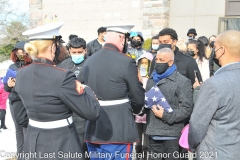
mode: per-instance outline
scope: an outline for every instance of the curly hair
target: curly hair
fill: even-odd
[[[178,36],[175,30],[174,30],[170,28],[164,28],[164,29],[160,31],[158,36],[161,37],[159,36],[163,36],[167,35],[171,36],[171,39],[174,40],[178,40]]]
[[[205,47],[203,43],[201,42],[203,41],[197,40],[189,40],[189,43],[188,41],[187,45],[191,44],[195,44],[197,49],[198,49],[197,55],[198,55],[200,61],[203,61],[203,58],[206,58],[205,49]]]
[[[84,50],[86,47],[86,42],[83,38],[77,37],[74,38],[70,40],[68,45],[69,49],[72,48],[81,48],[81,46]]]
[[[17,56],[17,49],[15,49],[15,51],[14,49],[10,55],[10,59],[15,63],[20,62],[20,61]],[[27,65],[29,64],[32,63],[32,59],[31,58],[28,54],[27,52],[24,56],[23,54],[24,64]]]

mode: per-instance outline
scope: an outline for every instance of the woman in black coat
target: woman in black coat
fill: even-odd
[[[24,48],[25,42],[23,41],[17,43],[12,51],[10,58],[14,63],[10,65],[8,71],[10,70],[14,71],[18,71],[18,69],[31,63],[32,63],[32,59],[29,56],[24,50]],[[21,153],[23,149],[24,143],[24,137],[26,132],[26,128],[21,126],[17,124],[15,119],[13,115],[13,110],[11,105],[10,104],[10,109],[15,126],[16,134],[17,149],[17,153]],[[9,99],[12,95],[12,90],[15,85],[15,83],[16,79],[13,77],[4,77],[7,78],[7,83],[4,83],[4,89],[5,91],[10,93],[9,95]],[[3,128],[6,126],[4,125],[5,126],[0,126]],[[5,119],[4,120],[5,122]]]

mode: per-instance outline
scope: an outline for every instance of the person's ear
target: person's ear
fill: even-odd
[[[56,45],[54,43],[51,47],[51,53],[53,57],[55,57]]]
[[[55,53],[56,49],[56,45],[54,44],[52,44],[51,48],[51,52]]]
[[[121,40],[121,44],[124,46],[125,41],[125,37],[123,35],[119,36],[121,37],[120,40]]]
[[[177,40],[173,40],[173,45],[176,46],[177,42]]]
[[[168,66],[171,67],[174,63],[173,59],[172,61],[171,59],[168,63]]]
[[[195,53],[199,53],[197,52],[200,50],[196,49]]]

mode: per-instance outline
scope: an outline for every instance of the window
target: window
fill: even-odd
[[[226,5],[225,16],[240,16],[240,0],[226,0]]]
[[[220,17],[219,19],[219,23],[218,27],[219,25],[218,33],[220,33],[227,30],[239,30],[240,32],[240,16],[238,17]]]

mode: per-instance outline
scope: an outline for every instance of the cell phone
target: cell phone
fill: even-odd
[[[199,84],[201,81],[200,80],[200,76],[197,70],[194,70],[195,76],[198,80]]]

